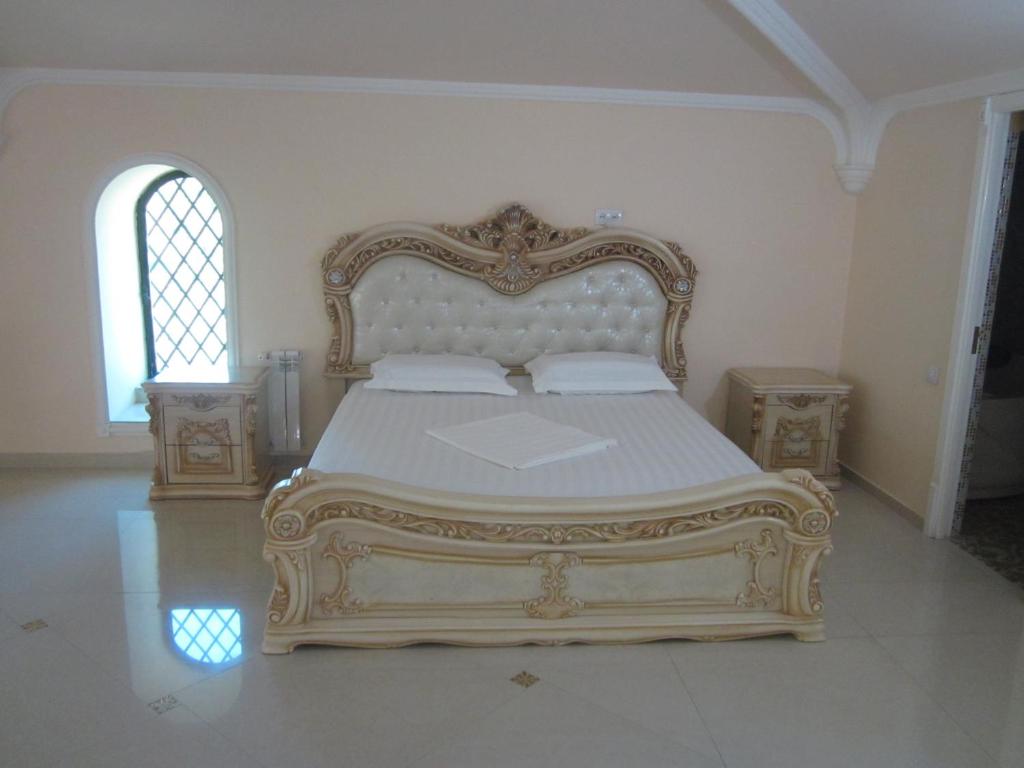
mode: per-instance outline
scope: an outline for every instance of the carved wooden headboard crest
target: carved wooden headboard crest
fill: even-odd
[[[686,380],[686,362],[681,333],[690,313],[697,270],[677,243],[656,239],[635,230],[616,228],[591,230],[586,228],[558,229],[537,218],[524,206],[514,202],[481,222],[463,226],[390,223],[340,237],[322,260],[324,299],[332,330],[325,375],[358,379],[368,376],[368,366],[353,364],[353,323],[350,293],[368,268],[386,257],[398,255],[418,257],[456,273],[480,280],[501,294],[512,296],[525,293],[538,284],[603,262],[624,261],[639,265],[655,279],[667,302],[660,363],[670,378],[680,381]]]

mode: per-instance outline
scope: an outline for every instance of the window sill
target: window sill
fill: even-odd
[[[110,422],[108,426],[107,435],[113,436],[136,435],[149,435],[149,426],[148,421],[144,422],[126,421],[118,421],[116,422]]]
[[[107,434],[112,436],[127,435],[139,435],[148,434],[149,428],[149,418],[144,403],[135,403],[125,409],[119,414],[117,419],[108,423]]]

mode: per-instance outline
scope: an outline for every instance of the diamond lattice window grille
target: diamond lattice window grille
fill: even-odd
[[[140,197],[137,213],[141,264],[145,272],[142,285],[146,315],[150,376],[172,366],[210,365],[226,362],[227,328],[224,278],[223,225],[221,214],[208,190],[193,177],[176,170],[156,180]]]
[[[220,664],[240,657],[242,653],[241,626],[241,615],[239,610],[234,608],[178,608],[170,610],[171,636],[175,645],[186,657],[202,663],[211,664]]]

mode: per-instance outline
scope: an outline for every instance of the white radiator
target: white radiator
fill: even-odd
[[[270,450],[276,453],[286,453],[301,451],[300,402],[300,362],[302,358],[301,350],[278,350],[260,355],[262,359],[266,360],[271,370],[269,377],[268,398]]]

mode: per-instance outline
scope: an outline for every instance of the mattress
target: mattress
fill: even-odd
[[[533,393],[529,377],[511,377],[507,380],[520,392],[515,398],[478,394],[406,393],[364,389],[362,381],[354,384],[340,404],[310,460],[310,468],[326,472],[357,473],[428,489],[501,496],[558,497],[612,497],[677,490],[762,471],[758,466],[674,392],[621,395],[558,395]],[[617,441],[617,445],[601,452],[518,471],[500,467],[430,437],[425,430],[523,411]]]

